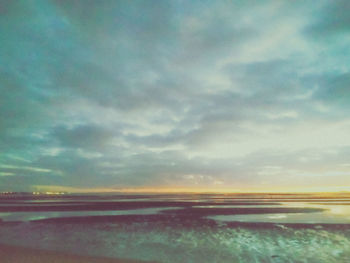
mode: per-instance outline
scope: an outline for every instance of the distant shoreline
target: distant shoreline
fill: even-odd
[[[140,263],[151,262],[149,261],[144,261],[124,259],[118,259],[101,257],[89,256],[84,256],[76,255],[64,252],[55,251],[47,250],[16,246],[10,245],[0,244],[0,258],[2,263],[45,263],[49,262],[54,263],[82,263],[80,262],[89,263]]]

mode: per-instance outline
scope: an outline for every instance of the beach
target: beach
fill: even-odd
[[[71,254],[62,252],[38,249],[0,244],[0,258],[2,263],[48,263],[46,262],[55,263],[82,263],[80,262],[89,263],[134,263],[151,262],[149,261],[142,261],[122,259],[109,258],[89,256],[84,256]]]
[[[0,258],[0,262],[26,262],[153,262],[176,263],[192,262],[211,263],[239,263],[262,262],[272,263],[291,262],[306,262],[329,263],[348,263],[350,256],[350,196],[346,194],[319,195],[307,194],[226,194],[129,195],[107,194],[85,195],[3,195],[0,199],[0,245]]]

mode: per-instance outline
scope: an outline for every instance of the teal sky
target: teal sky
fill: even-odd
[[[174,1],[63,1],[37,0],[20,1],[0,0],[0,191],[28,191],[65,188],[76,189],[136,189],[141,188],[164,189],[177,188],[243,191],[297,190],[324,191],[350,190],[350,1]]]

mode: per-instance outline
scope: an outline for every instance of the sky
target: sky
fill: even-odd
[[[41,191],[56,190],[79,191],[217,191],[237,192],[272,191],[350,191],[350,2],[346,0],[292,1],[195,1],[175,0],[171,1],[57,0],[0,0],[0,191]]]

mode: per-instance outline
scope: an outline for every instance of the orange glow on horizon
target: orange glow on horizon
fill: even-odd
[[[118,188],[81,188],[60,186],[38,185],[34,187],[36,191],[46,191],[59,192],[82,193],[149,193],[323,193],[346,192],[350,192],[350,187],[343,186],[335,187],[307,187],[309,188],[301,187],[292,187],[288,188],[284,187],[266,188],[244,188],[246,189],[238,188],[207,188],[175,187],[158,187]]]

